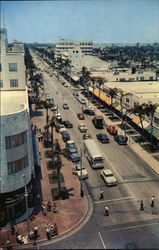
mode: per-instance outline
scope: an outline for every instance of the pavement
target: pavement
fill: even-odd
[[[69,191],[69,199],[63,200],[57,200],[55,201],[57,209],[57,213],[53,213],[53,211],[47,212],[47,215],[44,215],[41,210],[41,202],[47,203],[49,201],[53,202],[53,198],[50,190],[58,184],[50,184],[48,176],[52,171],[47,169],[46,163],[49,159],[44,156],[45,149],[43,145],[42,141],[38,141],[38,146],[41,157],[41,171],[38,172],[36,179],[36,187],[37,195],[40,195],[40,200],[35,202],[33,212],[34,216],[30,216],[29,223],[30,231],[33,231],[34,226],[38,226],[38,232],[39,236],[36,240],[36,244],[48,241],[45,229],[47,224],[52,224],[56,223],[58,231],[58,235],[57,235],[52,238],[57,238],[68,233],[75,230],[74,229],[81,223],[82,226],[85,217],[88,212],[89,203],[86,195],[83,197],[80,196],[80,183],[77,177],[72,174],[72,169],[73,165],[72,162],[67,160],[66,158],[62,157],[62,161],[63,165],[61,169],[65,181],[64,185]],[[159,165],[157,160],[156,160],[131,138],[127,134],[128,138],[128,145],[131,150],[137,155],[141,158],[159,175]],[[7,227],[0,230],[0,247],[6,248],[6,243],[8,239],[10,242],[10,246],[14,249],[19,248],[16,240],[16,236],[11,234]],[[33,109],[32,113],[31,122],[35,125],[43,131],[46,123],[46,113],[45,109],[37,111],[36,113]],[[27,235],[27,223],[28,222],[24,221],[14,226],[18,229],[23,238],[24,242],[23,246],[29,244],[30,246],[35,244],[34,240],[28,240]],[[63,149],[64,147],[64,143],[62,139],[61,135],[54,130],[54,140],[58,139],[60,144]],[[105,116],[104,116],[105,122],[109,124],[114,123]],[[95,108],[97,114],[103,115],[103,114],[99,109]],[[123,131],[118,127],[119,133],[123,134]],[[51,119],[52,113],[49,109],[49,115]],[[37,138],[39,134],[37,131]]]

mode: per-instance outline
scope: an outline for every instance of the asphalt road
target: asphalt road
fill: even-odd
[[[92,198],[93,206],[93,213],[86,225],[73,235],[63,240],[51,244],[51,247],[58,249],[65,248],[73,249],[86,248],[94,248],[98,249],[101,248],[108,249],[113,248],[117,249],[122,248],[126,249],[155,248],[159,248],[159,177],[152,171],[150,167],[133,153],[129,148],[129,146],[121,146],[116,143],[111,135],[110,135],[105,131],[110,140],[110,144],[102,144],[96,140],[96,134],[100,132],[92,124],[92,117],[85,115],[86,119],[84,121],[80,121],[77,117],[77,113],[81,112],[82,105],[72,95],[73,91],[72,88],[66,88],[59,82],[55,76],[51,77],[44,72],[43,74],[45,86],[45,91],[49,92],[54,99],[59,111],[62,115],[63,120],[69,120],[73,123],[74,128],[69,130],[70,135],[80,150],[83,142],[82,135],[78,129],[78,124],[84,122],[89,131],[97,142],[105,159],[105,168],[110,168],[113,172],[117,180],[117,186],[113,187],[107,187],[102,179],[100,175],[100,170],[93,170],[90,166],[84,155],[83,158],[83,162],[89,174],[89,179],[84,181],[87,187],[88,192]],[[104,191],[104,200],[99,201],[99,188],[102,187]],[[110,217],[104,216],[104,206],[109,205]],[[150,204],[152,195],[155,195],[155,208],[151,208]],[[62,107],[63,102],[68,102],[70,109],[65,111]],[[139,211],[141,198],[144,202],[144,211]],[[50,245],[41,247],[44,248],[50,248]]]

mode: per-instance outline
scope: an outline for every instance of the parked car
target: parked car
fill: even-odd
[[[59,133],[60,129],[65,128],[63,124],[57,123],[59,124],[56,124],[55,129],[57,133],[58,131]]]
[[[73,153],[70,153],[70,158],[72,162],[80,161],[81,157],[79,153],[77,152]]]
[[[58,113],[55,114],[56,120],[58,122],[62,122],[62,118],[60,113],[56,114]]]
[[[97,138],[100,142],[105,143],[109,143],[109,139],[106,134],[102,133],[100,133],[96,135]]]
[[[79,100],[81,104],[86,104],[86,100],[84,98],[80,98],[80,100]]]
[[[68,132],[66,131],[65,130],[62,134],[62,138],[64,142],[66,142],[70,140],[70,136]]]
[[[117,183],[116,179],[113,174],[111,170],[109,169],[105,169],[101,171],[101,175],[107,186],[112,186],[117,185]]]
[[[87,132],[87,128],[86,128],[85,124],[79,124],[78,129],[79,129],[81,133],[83,133]]]
[[[87,107],[83,109],[83,113],[87,114],[91,116],[93,116],[95,114],[93,110],[94,109],[91,109]]]
[[[118,130],[116,126],[114,125],[107,125],[106,127],[108,132],[112,135],[116,135],[118,132]]]
[[[85,117],[83,113],[78,113],[77,116],[79,120],[85,120]]]
[[[118,135],[118,134],[114,136],[114,139],[117,143],[118,141],[118,144],[122,145],[126,145],[127,143],[127,137],[122,136],[124,135]]]
[[[50,108],[52,112],[53,111],[57,111],[57,107],[55,106],[54,106]]]
[[[91,139],[92,137],[90,133],[84,133],[83,135],[83,139],[86,140],[87,139]]]
[[[63,109],[69,109],[69,105],[67,103],[63,103]]]
[[[64,127],[59,129],[59,133],[62,134],[64,132],[66,132],[66,128]]]
[[[64,121],[63,122],[64,126],[67,128],[73,128],[73,125],[70,121],[66,120]]]
[[[77,150],[77,146],[75,144],[73,140],[70,140],[66,142],[66,147],[67,149],[76,148]]]
[[[79,96],[79,93],[78,92],[74,92],[73,95],[74,96]]]
[[[64,86],[65,87],[69,87],[69,86],[65,81]]]
[[[81,163],[77,163],[73,169],[72,172],[73,174],[78,176],[79,179],[84,179],[88,178],[88,173],[84,166],[83,167],[83,163],[81,166]]]
[[[37,103],[36,106],[37,109],[43,109],[43,104],[41,103]]]

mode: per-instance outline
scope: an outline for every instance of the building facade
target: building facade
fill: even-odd
[[[92,55],[93,49],[93,42],[91,41],[77,41],[65,39],[60,39],[56,42],[55,57],[57,58],[61,57],[61,56],[63,52],[67,52],[71,50],[73,50],[76,48],[74,47],[79,47],[81,51],[84,55]]]
[[[0,130],[0,203],[0,226],[10,221],[14,221],[21,216],[24,216],[26,211],[25,202],[25,188],[27,188],[28,204],[29,208],[32,208],[33,204],[32,179],[34,175],[34,162],[33,157],[31,129],[29,112],[28,95],[26,85],[26,77],[24,59],[24,44],[14,41],[12,48],[8,48],[7,33],[6,29],[1,29],[0,32],[1,49],[0,78],[0,86],[1,104],[0,117],[1,121]]]

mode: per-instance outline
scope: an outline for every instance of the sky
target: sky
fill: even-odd
[[[8,37],[8,41],[11,42],[15,39],[22,42],[36,42],[43,43],[54,42],[61,37],[65,39],[84,40],[92,40],[93,42],[106,43],[132,43],[136,42],[145,43],[159,42],[159,0],[71,0],[58,0],[56,1],[1,1],[1,27],[5,27],[7,29]]]

